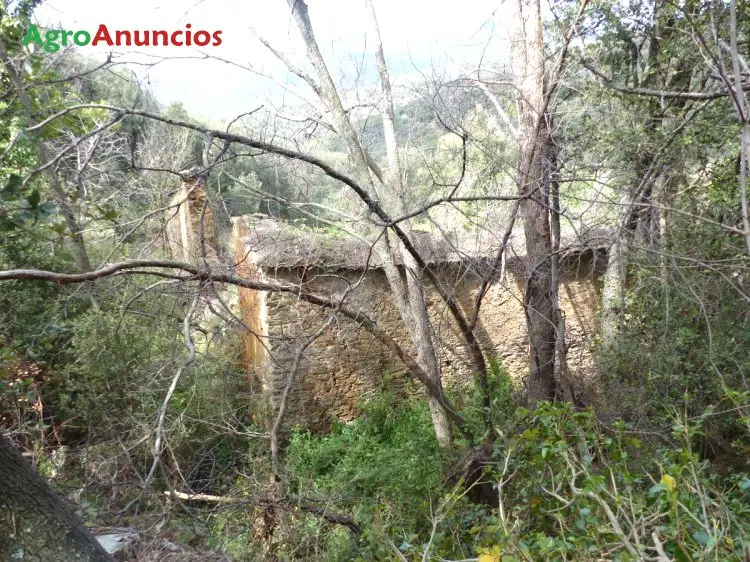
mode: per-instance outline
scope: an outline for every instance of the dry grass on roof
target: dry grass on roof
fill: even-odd
[[[382,265],[379,257],[372,249],[372,245],[350,236],[339,236],[326,233],[303,230],[293,225],[276,220],[266,215],[254,214],[233,219],[243,221],[248,231],[244,241],[245,251],[249,252],[254,262],[262,267],[275,268],[316,267],[322,268],[360,270],[366,267],[378,268]],[[482,262],[495,256],[502,242],[502,236],[485,231],[467,232],[432,233],[415,232],[413,236],[415,247],[428,264],[450,264],[468,262]],[[602,250],[608,247],[611,237],[609,231],[598,229],[580,233],[570,232],[563,235],[561,245],[564,253],[579,254],[588,250]],[[522,260],[526,254],[523,232],[520,228],[512,234],[507,253],[508,260]]]

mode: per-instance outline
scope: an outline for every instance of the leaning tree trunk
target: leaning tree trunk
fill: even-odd
[[[111,561],[110,557],[90,532],[51,489],[45,481],[20,455],[8,440],[0,434],[0,560],[21,560],[29,562]]]
[[[511,51],[513,80],[518,94],[519,124],[517,131],[520,146],[518,180],[520,194],[528,197],[522,201],[520,209],[523,221],[527,254],[526,286],[524,300],[530,351],[530,371],[527,388],[527,397],[531,405],[541,400],[554,400],[556,393],[555,370],[556,324],[552,267],[552,247],[549,218],[549,195],[546,188],[547,167],[544,161],[549,141],[549,132],[545,123],[544,66],[540,5],[539,0],[515,0],[514,27],[511,38]]]
[[[410,314],[405,315],[412,320],[407,323],[417,354],[417,361],[442,392],[442,375],[438,359],[435,336],[430,321],[426,301],[424,280],[413,257],[397,242],[405,269]],[[388,169],[386,183],[393,196],[393,205],[397,215],[406,215],[406,189],[404,183],[397,140],[395,115],[391,82],[384,54],[378,22],[372,0],[366,2],[375,31],[376,41],[375,55],[380,79],[381,97],[380,108],[388,165]],[[452,440],[451,429],[447,414],[436,397],[428,396],[430,410],[437,441],[443,447],[449,446]],[[409,220],[402,222],[403,231],[413,239]]]
[[[441,405],[443,391],[437,354],[428,315],[421,273],[414,257],[409,254],[395,235],[389,233],[378,241],[375,247],[381,260],[394,302],[400,316],[409,332],[417,354],[417,363],[430,378],[439,396],[428,394],[436,437],[441,446],[448,447],[451,442],[450,424],[447,413]],[[287,0],[306,47],[308,59],[315,70],[319,81],[313,88],[330,113],[336,130],[346,143],[352,167],[360,183],[373,199],[379,199],[371,174],[373,166],[357,136],[318,46],[309,17],[307,4],[302,0]],[[383,183],[383,191],[396,211],[403,215],[403,190],[396,142],[390,85],[382,51],[378,51],[378,63],[384,98],[382,112],[388,155],[389,170],[388,177]],[[408,220],[401,224],[404,233],[411,238]],[[399,257],[404,266],[406,280],[398,266]],[[311,78],[305,77],[311,83],[315,84]]]

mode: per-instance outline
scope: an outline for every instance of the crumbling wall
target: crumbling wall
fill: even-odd
[[[305,351],[296,387],[289,398],[287,426],[300,425],[314,429],[324,429],[335,418],[346,422],[358,416],[357,404],[364,395],[386,382],[389,387],[406,391],[411,387],[402,364],[391,352],[353,321],[339,315],[335,323]],[[245,306],[262,308],[265,322],[262,328],[267,336],[262,364],[254,363],[253,371],[259,373],[263,388],[274,406],[283,389],[300,343],[323,323],[330,311],[307,303],[290,294],[253,292],[262,305],[247,297]],[[528,363],[526,324],[522,303],[523,273],[520,262],[516,268],[510,268],[505,279],[492,285],[485,297],[477,325],[478,337],[488,357],[500,359],[512,377],[521,378],[526,374]],[[590,252],[566,262],[560,297],[567,324],[568,359],[573,378],[592,372],[592,346],[596,323],[596,304],[599,299],[598,288],[604,260]],[[440,360],[446,387],[460,388],[470,384],[473,375],[467,351],[443,302],[433,290],[427,290],[428,308],[440,345]],[[349,294],[346,304],[351,309],[363,311],[408,350],[412,350],[410,339],[390,298],[387,281],[381,269],[370,270],[357,289]],[[348,284],[359,280],[361,272],[336,270],[277,268],[252,273],[267,280],[305,284],[305,290],[337,299]],[[479,278],[455,265],[455,272],[447,271],[456,298],[471,311],[480,283]]]
[[[201,180],[197,178],[189,178],[183,182],[182,187],[170,203],[170,207],[167,211],[167,223],[166,227],[167,243],[173,260],[202,265],[201,230],[204,236],[206,258],[210,261],[215,261],[217,257],[218,245],[213,215],[210,205],[206,205],[206,190]],[[204,224],[201,229],[201,217]]]
[[[300,367],[297,386],[291,396],[288,406],[288,426],[299,425],[323,430],[334,417],[345,422],[356,417],[359,398],[380,385],[384,376],[403,370],[401,363],[380,343],[353,321],[339,315],[335,323],[306,349]],[[267,303],[269,346],[274,359],[269,364],[264,386],[274,406],[284,386],[300,344],[324,322],[331,311],[298,300],[293,294],[267,293]],[[408,337],[395,309],[383,291],[382,271],[373,270],[356,290],[349,294],[345,305],[356,310],[361,310],[402,343],[408,342]],[[350,272],[319,273],[313,278],[308,278],[306,287],[313,292],[324,295],[340,294],[347,281],[356,282],[358,275]],[[279,280],[300,283],[295,271],[277,270],[272,273]],[[392,382],[397,386],[403,386],[403,377]]]
[[[266,341],[262,336],[268,333],[266,303],[265,293],[242,287],[238,288],[238,315],[243,324],[241,332],[241,352],[242,360],[247,372],[248,390],[252,395],[262,390],[263,373],[269,356],[266,351]],[[237,274],[244,278],[254,280],[262,280],[262,272],[253,261],[251,255],[244,247],[243,241],[247,233],[247,227],[243,221],[234,221],[233,225],[234,255],[234,261]]]

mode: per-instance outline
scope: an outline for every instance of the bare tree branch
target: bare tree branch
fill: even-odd
[[[306,292],[300,286],[265,283],[236,276],[202,270],[188,263],[165,260],[131,260],[106,266],[96,271],[68,274],[42,270],[24,269],[0,271],[0,281],[15,280],[39,280],[62,284],[76,284],[122,274],[150,275],[186,281],[195,280],[228,284],[260,291],[277,292],[294,294],[304,301],[328,309],[333,309],[352,320],[386,346],[398,357],[413,377],[424,385],[428,395],[436,399],[445,410],[452,423],[471,441],[472,436],[465,427],[465,423],[443,391],[411,357],[409,353],[393,338],[364,313],[341,306],[336,302],[321,296]],[[159,268],[177,270],[189,275],[178,275],[156,269],[142,269],[145,268]]]

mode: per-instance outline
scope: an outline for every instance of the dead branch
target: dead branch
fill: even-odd
[[[361,535],[361,530],[354,520],[348,515],[340,513],[332,513],[315,505],[309,500],[300,499],[296,500],[289,499],[281,500],[273,500],[265,498],[242,498],[230,496],[219,496],[208,494],[191,494],[183,492],[165,490],[162,495],[185,501],[194,501],[233,505],[254,505],[260,507],[270,507],[283,509],[287,511],[293,511],[297,509],[320,517],[329,523],[343,526],[348,528],[356,535]]]
[[[122,274],[150,275],[185,281],[198,280],[205,282],[223,283],[259,291],[279,292],[292,294],[307,302],[324,308],[333,309],[352,320],[393,351],[402,362],[412,377],[423,384],[428,395],[437,399],[451,421],[467,439],[471,439],[471,435],[466,428],[464,420],[456,410],[439,385],[415,362],[407,351],[393,338],[364,313],[341,306],[327,298],[308,292],[296,285],[284,285],[260,282],[232,275],[217,273],[200,269],[187,263],[167,260],[130,260],[113,264],[96,271],[68,274],[42,270],[24,269],[0,271],[0,281],[15,280],[39,280],[62,284],[76,284]],[[164,269],[179,270],[183,275],[163,271]]]

